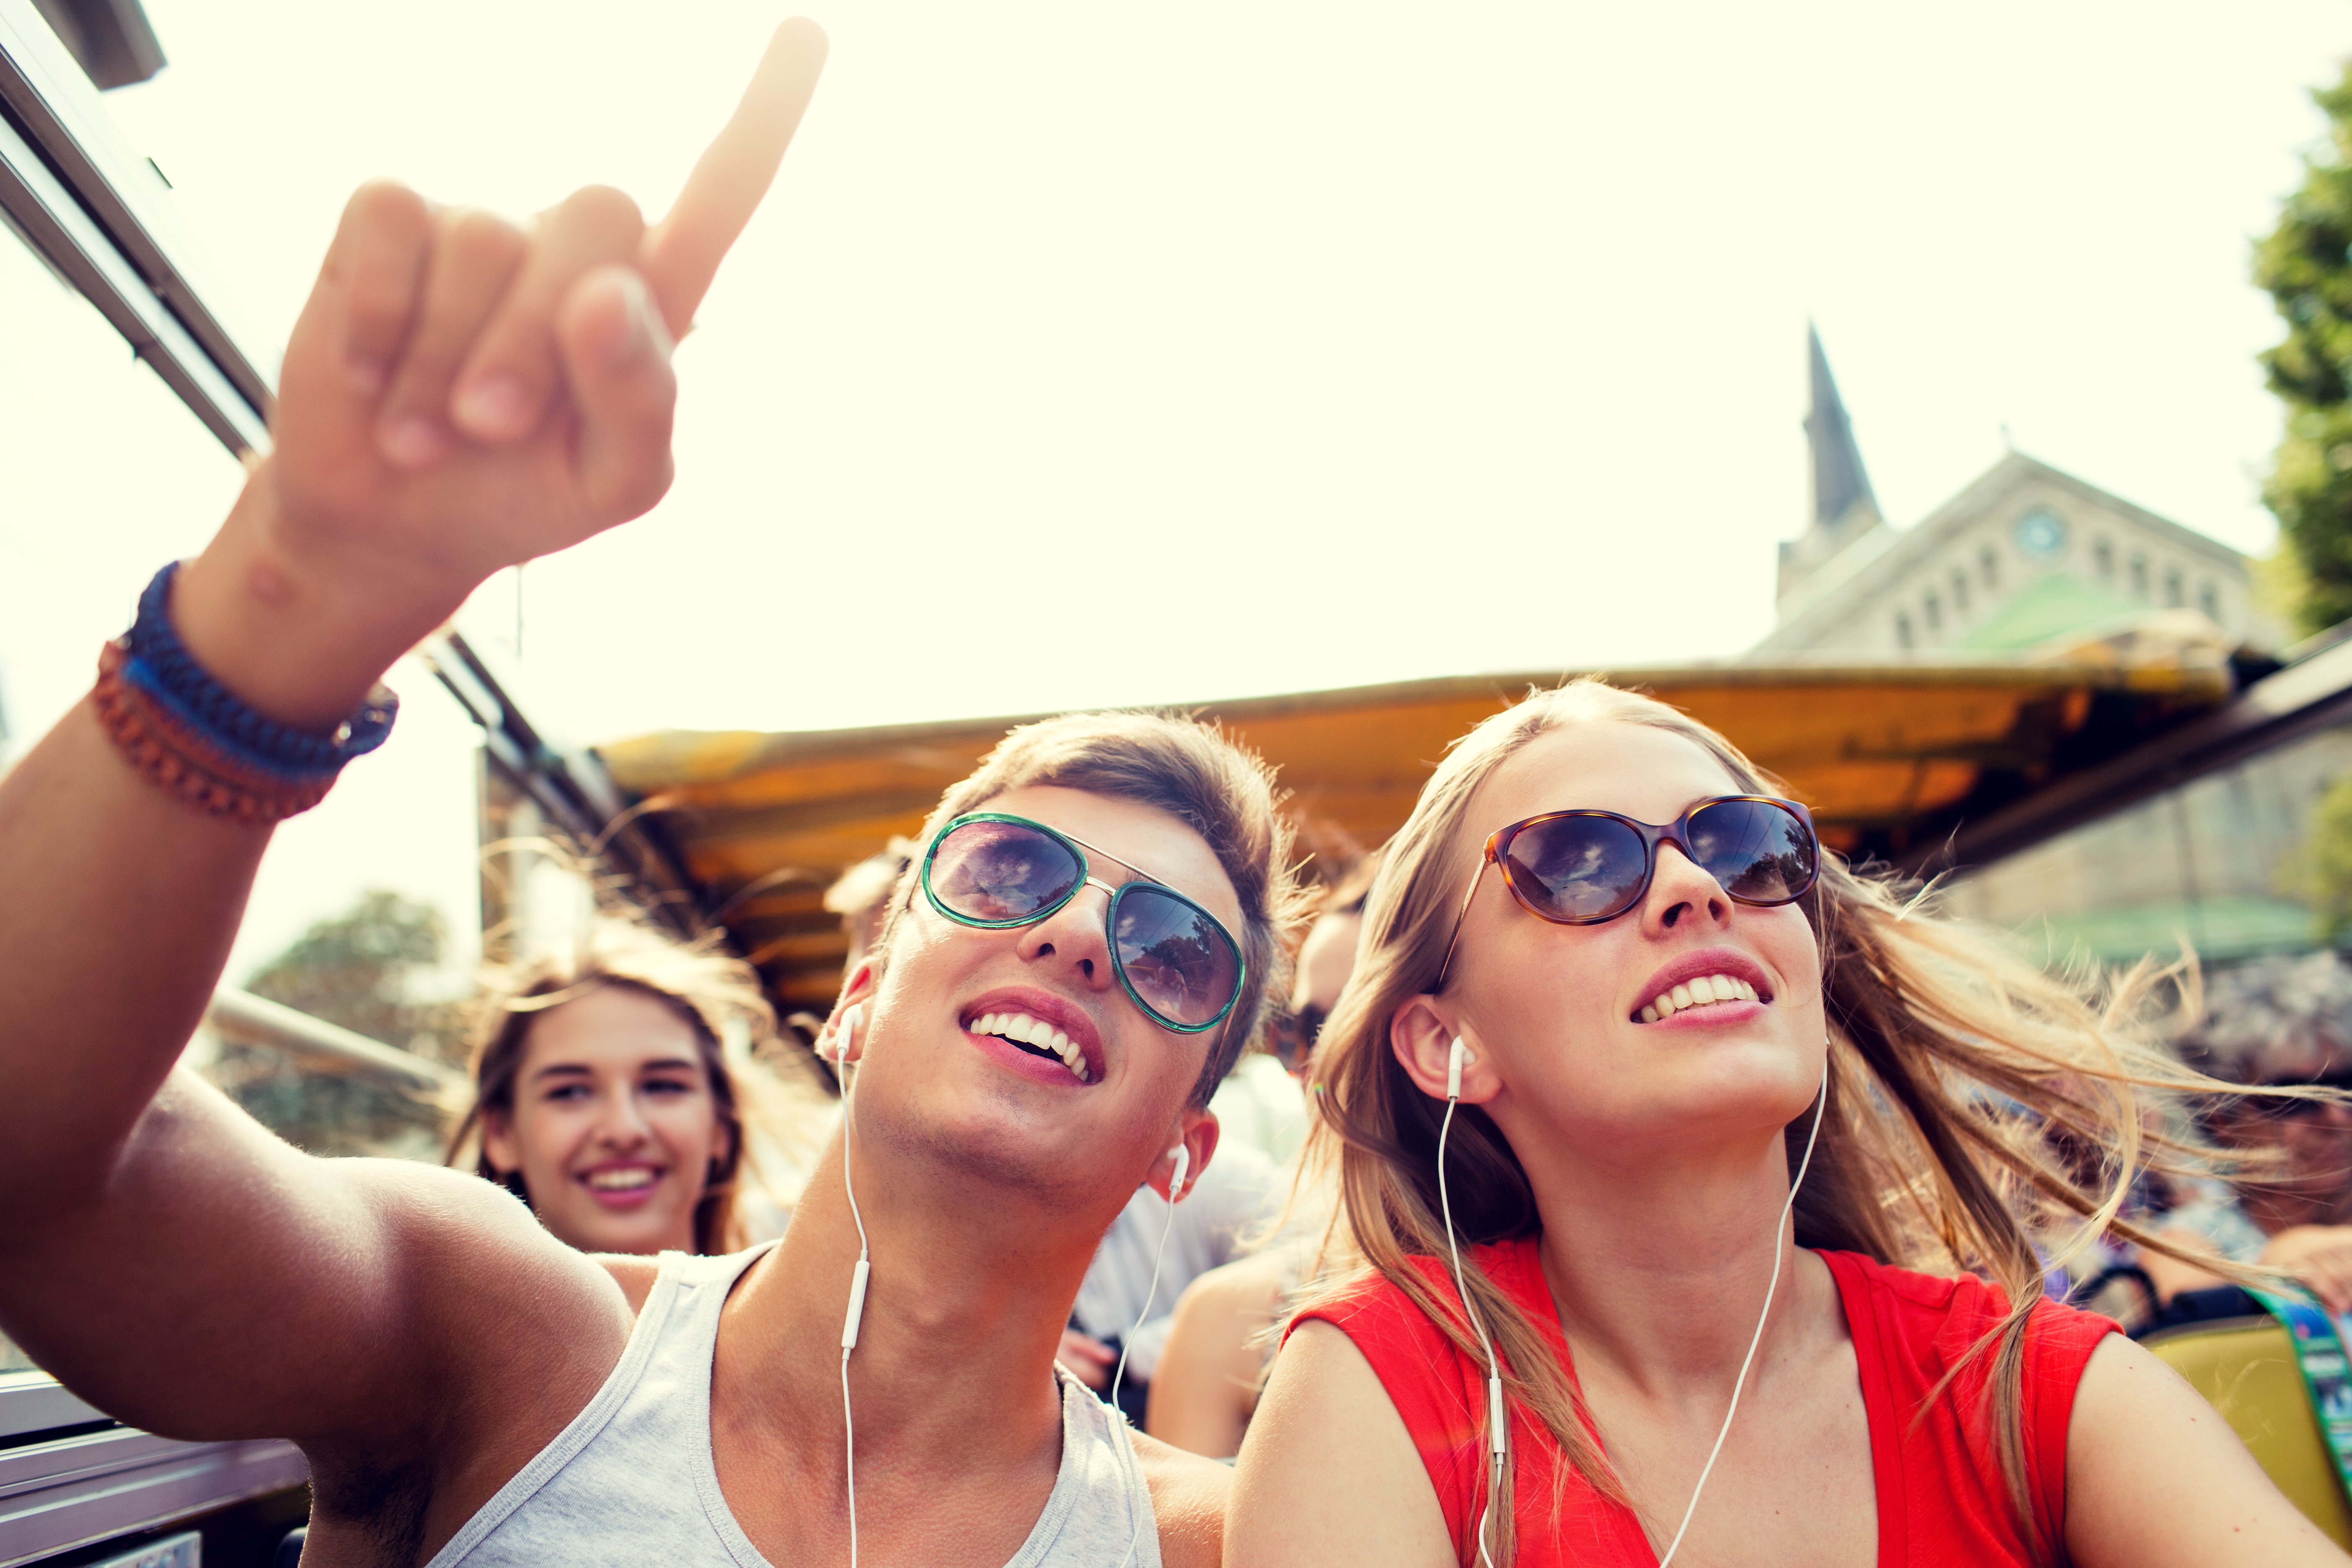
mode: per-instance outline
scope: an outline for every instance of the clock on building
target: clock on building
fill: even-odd
[[[2014,536],[2021,550],[2030,557],[2045,560],[2057,556],[2064,547],[2067,532],[2065,523],[2057,514],[2046,508],[2036,508],[2019,518],[2014,526]]]

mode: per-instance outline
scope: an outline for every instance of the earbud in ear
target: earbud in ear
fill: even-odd
[[[1172,1204],[1181,1197],[1189,1167],[1190,1157],[1188,1145],[1181,1143],[1169,1151],[1175,1162],[1169,1189],[1169,1201]]]
[[[856,1030],[863,1025],[863,1005],[854,1005],[843,1014],[835,1028],[832,1040],[832,1053],[836,1068],[845,1064]]]
[[[1475,1059],[1467,1052],[1463,1037],[1456,1036],[1450,1046],[1447,1076],[1447,1098],[1450,1102],[1460,1098],[1463,1068],[1466,1061]]]

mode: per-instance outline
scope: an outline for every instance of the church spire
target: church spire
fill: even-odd
[[[1817,329],[1808,321],[1811,382],[1811,409],[1804,422],[1811,447],[1813,507],[1812,526],[1838,537],[1849,531],[1841,527],[1858,503],[1866,505],[1872,517],[1877,516],[1877,507],[1848,416],[1835,384]]]
[[[1811,407],[1804,421],[1811,454],[1812,515],[1801,537],[1780,544],[1777,598],[1783,601],[1814,571],[1844,548],[1884,524],[1846,411],[1836,387],[1818,331],[1809,321],[1808,329]]]

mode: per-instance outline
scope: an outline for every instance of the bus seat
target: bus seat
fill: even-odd
[[[2282,1492],[2340,1547],[2352,1551],[2352,1514],[2320,1430],[2285,1328],[2265,1315],[2200,1322],[2149,1333],[2141,1342],[2184,1377],[2222,1414]]]

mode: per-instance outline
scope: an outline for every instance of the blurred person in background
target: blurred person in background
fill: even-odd
[[[2160,1237],[2185,1250],[2288,1272],[2301,1279],[2335,1313],[2352,1311],[2352,1109],[2331,1101],[2247,1098],[2219,1101],[2204,1116],[2218,1143],[2275,1164],[2228,1185],[2213,1182],[2189,1191],[2187,1201],[2148,1223]],[[2180,1038],[2183,1056],[2220,1079],[2253,1087],[2352,1087],[2352,966],[2332,951],[2263,960],[2210,976],[2203,1017]],[[2226,1286],[2221,1276],[2174,1258],[2143,1250],[2137,1260],[2162,1301]]]
[[[843,973],[852,973],[879,940],[895,887],[919,847],[905,837],[893,836],[885,851],[854,864],[828,888],[823,898],[823,907],[840,917],[849,944]]]
[[[1276,1347],[1274,1328],[1327,1244],[1332,1194],[1294,1190],[1289,1221],[1262,1247],[1193,1279],[1178,1301],[1150,1393],[1146,1431],[1163,1441],[1213,1458],[1234,1457],[1255,1409]],[[1381,859],[1375,850],[1328,889],[1298,953],[1291,1004],[1276,1023],[1274,1057],[1302,1090],[1311,1084],[1313,1046],[1353,972],[1365,901]]]
[[[757,1173],[782,1161],[804,1167],[826,1114],[814,1089],[781,1081],[758,1054],[774,1044],[773,1018],[754,970],[718,947],[714,937],[681,943],[634,918],[596,915],[571,952],[541,956],[498,976],[484,997],[474,1067],[475,1098],[450,1141],[447,1159],[508,1188],[562,1241],[584,1252],[633,1254],[729,1252],[780,1233],[788,1213]]]

